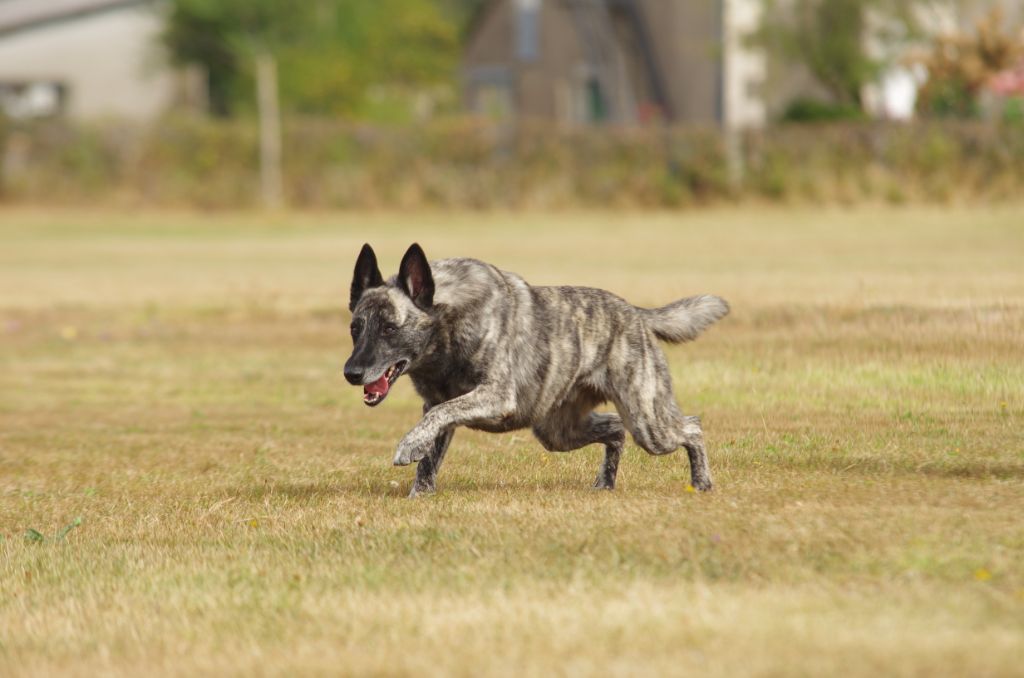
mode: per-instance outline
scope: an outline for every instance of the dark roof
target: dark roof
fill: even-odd
[[[149,4],[155,0],[0,0],[0,37],[53,23],[66,21],[98,13],[135,5]]]

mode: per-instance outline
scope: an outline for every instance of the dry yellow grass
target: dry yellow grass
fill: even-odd
[[[716,211],[682,215],[319,215],[289,216],[4,212],[0,218],[0,675],[388,674],[1019,675],[1024,671],[1024,227],[1024,208],[992,210]],[[471,255],[522,273],[534,283],[597,284],[646,305],[705,290],[729,297],[735,313],[698,342],[668,351],[683,410],[703,414],[717,490],[708,496],[686,492],[686,456],[653,459],[629,445],[615,494],[588,490],[601,453],[596,447],[567,455],[548,455],[527,435],[457,434],[434,498],[406,501],[412,471],[389,466],[393,447],[419,414],[408,382],[372,412],[339,376],[348,345],[343,309],[353,256],[364,239],[372,241],[389,269],[414,238],[433,256]]]

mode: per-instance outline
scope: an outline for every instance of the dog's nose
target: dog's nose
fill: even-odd
[[[354,385],[361,385],[364,373],[363,369],[348,366],[346,365],[344,369],[344,376],[348,382]]]

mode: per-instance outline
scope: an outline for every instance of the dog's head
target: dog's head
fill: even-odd
[[[344,366],[344,376],[351,384],[364,386],[364,403],[374,407],[385,399],[391,387],[402,374],[415,366],[430,338],[431,319],[430,312],[433,305],[434,283],[429,264],[421,247],[414,243],[404,255],[397,276],[386,283],[380,272],[374,251],[367,243],[362,249],[357,260],[351,287],[350,308],[352,315],[351,333],[353,341],[353,353]]]

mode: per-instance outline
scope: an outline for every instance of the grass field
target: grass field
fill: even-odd
[[[323,215],[281,216],[5,211],[0,221],[0,675],[411,674],[973,675],[1024,675],[1024,208],[976,209],[739,210],[670,215]],[[406,379],[382,407],[370,411],[340,376],[348,348],[346,297],[354,256],[365,239],[374,242],[385,269],[393,272],[406,245],[418,239],[431,257],[473,255],[524,274],[530,282],[601,285],[645,306],[704,291],[730,299],[734,313],[696,343],[668,350],[683,411],[703,414],[716,491],[706,496],[688,491],[686,455],[653,459],[629,444],[614,494],[589,490],[602,453],[597,445],[568,455],[548,454],[527,434],[457,434],[433,498],[405,500],[413,470],[389,465],[395,444],[417,419],[420,408]]]

